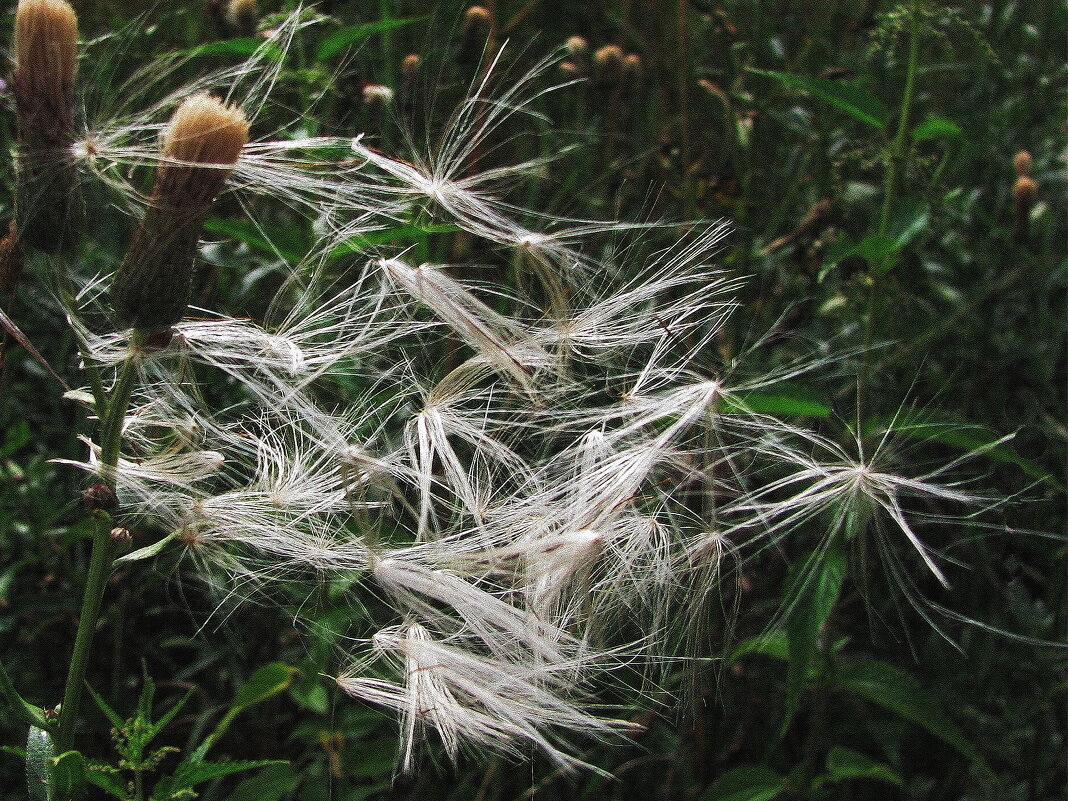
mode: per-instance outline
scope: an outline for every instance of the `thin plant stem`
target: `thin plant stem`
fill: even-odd
[[[111,517],[105,511],[94,511],[95,523],[91,557],[70,666],[60,713],[56,744],[58,755],[72,748],[88,661],[107,581],[110,575],[116,542],[111,537]],[[102,482],[112,493],[117,485],[114,470],[118,463],[122,425],[137,378],[137,356],[146,336],[145,332],[135,330],[131,336],[129,357],[124,363],[108,400],[106,409],[101,411],[101,472]]]
[[[906,142],[911,111],[915,93],[915,82],[919,56],[920,24],[920,0],[913,0],[910,11],[909,38],[909,51],[904,88],[896,133],[888,147],[883,178],[883,198],[878,230],[879,237],[888,234],[898,178],[898,166],[904,162],[906,155]],[[879,295],[875,280],[869,280],[864,318],[864,342],[858,374],[856,397],[856,435],[863,448],[862,427],[867,391],[871,370],[869,354],[875,339],[875,326],[878,315]]]

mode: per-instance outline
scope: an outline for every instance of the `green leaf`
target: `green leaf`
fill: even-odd
[[[264,768],[260,773],[241,782],[228,797],[228,801],[275,801],[294,790],[299,782],[299,777],[288,762]]]
[[[838,546],[832,545],[823,551],[814,552],[791,571],[784,597],[788,612],[786,627],[789,658],[787,693],[784,706],[784,715],[779,731],[780,738],[785,734],[800,704],[800,699],[810,674],[816,666],[819,653],[819,633],[838,600],[847,570],[847,561],[844,553]]]
[[[937,442],[967,452],[975,452],[994,462],[1014,465],[1033,478],[1061,492],[1066,492],[1068,488],[1035,462],[1020,455],[1007,441],[1010,437],[1003,436],[981,426],[964,421],[941,418],[927,414],[918,416],[871,420],[867,428],[874,433],[892,431],[916,440]]]
[[[903,784],[901,777],[887,766],[876,762],[864,754],[851,749],[839,746],[834,746],[827,756],[826,764],[828,772],[836,779],[874,779],[888,782],[899,786]]]
[[[128,801],[127,783],[118,775],[118,770],[105,763],[89,761],[85,767],[85,781],[102,789],[123,801]]]
[[[879,660],[865,659],[838,666],[835,676],[836,683],[843,688],[921,726],[956,749],[988,772],[990,771],[982,757],[961,731],[944,712],[936,699],[929,695],[914,675]]]
[[[280,662],[274,662],[260,667],[239,690],[229,710],[190,758],[191,763],[201,760],[211,747],[227,730],[237,716],[246,709],[286,690],[300,673],[298,669]]]
[[[5,698],[16,714],[24,723],[34,728],[47,732],[54,730],[54,724],[45,717],[43,709],[24,700],[16,690],[5,668],[0,662],[0,692]]]
[[[735,648],[731,655],[731,661],[735,662],[745,656],[752,654],[760,654],[785,661],[789,660],[789,646],[785,632],[779,631],[745,639]]]
[[[733,769],[719,777],[701,797],[701,801],[769,801],[782,793],[784,782],[782,776],[773,770],[762,766],[744,765]]]
[[[889,115],[887,108],[876,96],[852,83],[748,68],[749,72],[772,78],[792,87],[804,90],[842,110],[861,122],[880,130],[885,128]]]
[[[273,43],[267,43],[251,37],[242,37],[208,43],[186,50],[185,54],[190,57],[207,56],[235,56],[241,58],[248,58],[256,55],[262,49],[262,56],[267,60],[277,62],[283,58],[283,51]]]
[[[64,753],[53,759],[51,767],[52,780],[51,797],[65,799],[82,797],[85,792],[85,758],[80,752],[72,750]]]
[[[111,724],[116,729],[122,729],[126,725],[125,722],[121,717],[92,687],[87,685],[87,689],[90,695]]]
[[[119,557],[114,560],[113,564],[117,565],[132,562],[149,558],[156,556],[164,550],[166,546],[176,539],[175,533],[162,538],[156,542]]]
[[[434,224],[418,225],[413,224],[398,226],[381,231],[372,232],[350,239],[333,249],[328,256],[332,259],[352,255],[362,255],[369,249],[379,245],[422,241],[428,234],[445,233],[451,233],[460,230],[457,226],[450,224]]]
[[[235,239],[262,253],[274,257],[280,256],[291,262],[298,262],[302,260],[308,249],[298,232],[290,231],[288,235],[282,232],[272,232],[270,239],[259,225],[247,220],[233,220],[221,218],[209,218],[203,226],[205,231]]]
[[[855,254],[861,256],[870,266],[873,271],[880,274],[888,272],[896,263],[900,247],[894,237],[888,234],[874,234],[866,237],[858,243],[855,249]]]
[[[287,764],[278,760],[255,760],[247,761],[212,762],[196,761],[186,761],[177,766],[172,776],[161,779],[155,786],[151,797],[152,801],[166,801],[183,790],[189,789],[200,783],[236,773],[259,768]]]
[[[831,413],[831,406],[823,395],[803,387],[784,386],[776,388],[776,392],[751,392],[738,398],[724,397],[720,409],[722,413],[745,414],[763,414],[784,417],[805,417],[828,418]]]
[[[27,420],[19,420],[18,422],[10,426],[5,434],[3,443],[0,447],[0,458],[5,458],[11,456],[26,445],[30,439],[30,429]]]
[[[263,701],[287,689],[299,674],[299,670],[292,666],[279,662],[274,662],[260,667],[239,690],[232,704],[232,709],[243,709]]]
[[[337,31],[328,37],[320,44],[316,54],[316,60],[322,61],[330,58],[351,46],[359,43],[377,34],[414,23],[422,18],[412,18],[408,19],[386,19],[371,23],[350,26]]]
[[[963,131],[954,123],[948,120],[935,118],[923,122],[915,126],[911,132],[911,138],[916,142],[934,139],[957,139],[963,137]]]

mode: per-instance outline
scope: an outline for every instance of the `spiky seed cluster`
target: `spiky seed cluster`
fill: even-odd
[[[78,227],[78,176],[71,150],[74,139],[73,110],[73,84],[76,68],[78,30],[76,13],[65,0],[20,0],[16,13],[14,47],[15,70],[13,78],[18,130],[17,189],[16,211],[20,237],[32,246],[48,252],[61,250],[72,242]]]
[[[137,329],[164,330],[179,321],[188,303],[197,244],[204,221],[214,200],[221,190],[248,139],[249,124],[241,110],[227,105],[212,96],[202,94],[187,98],[176,110],[163,136],[162,155],[148,207],[113,283],[112,302],[121,323]]]

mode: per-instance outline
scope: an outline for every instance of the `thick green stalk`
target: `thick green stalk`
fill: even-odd
[[[111,516],[105,512],[96,510],[91,558],[59,720],[56,753],[61,754],[72,748],[88,661],[107,581],[110,575],[115,548],[115,543],[111,536]],[[106,409],[101,411],[101,482],[113,492],[116,486],[115,469],[118,463],[122,426],[137,376],[137,353],[144,341],[145,335],[136,330],[131,337],[129,358],[125,361],[108,400]]]

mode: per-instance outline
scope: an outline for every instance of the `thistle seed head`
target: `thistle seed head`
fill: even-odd
[[[113,283],[111,300],[122,324],[149,331],[165,330],[179,321],[188,302],[197,243],[204,220],[237,160],[248,137],[249,124],[242,111],[206,94],[188,97],[177,109],[163,134],[161,146],[163,160],[158,168],[148,208]]]

